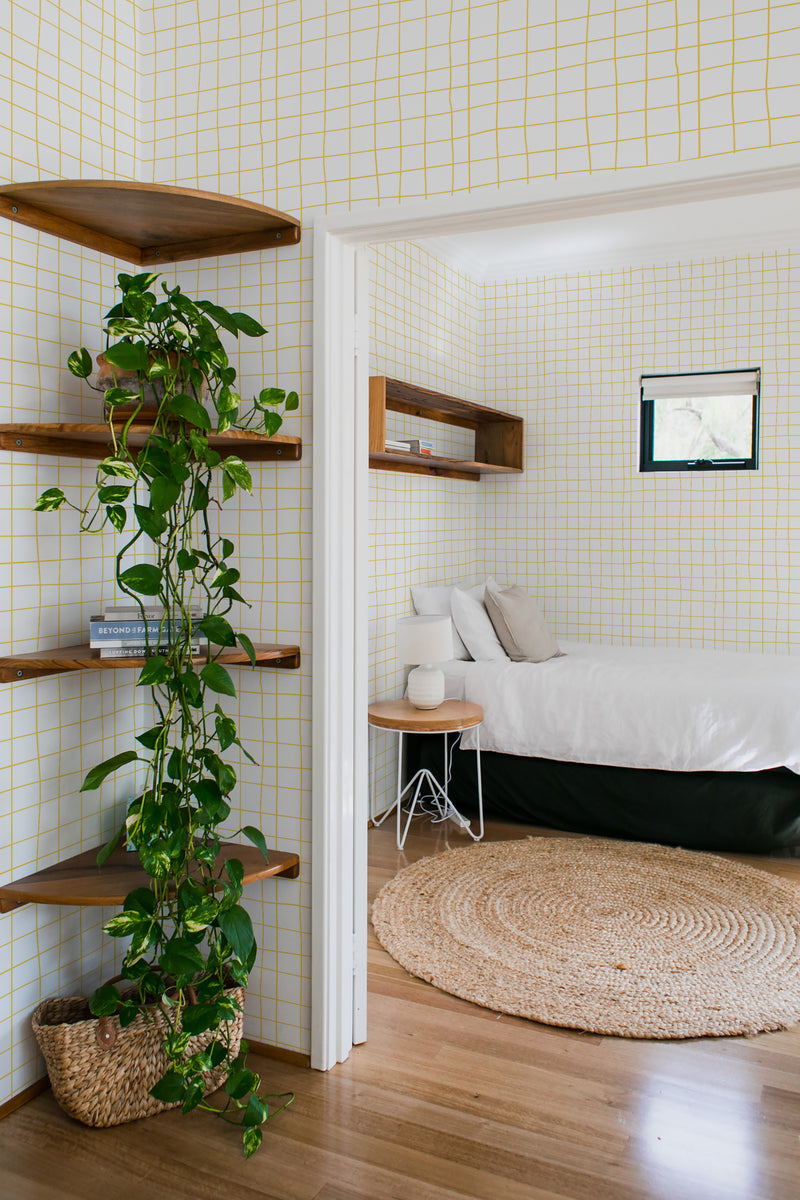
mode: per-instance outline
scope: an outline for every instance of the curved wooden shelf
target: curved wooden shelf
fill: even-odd
[[[121,905],[128,894],[136,888],[149,886],[150,879],[142,868],[136,853],[118,847],[100,868],[95,860],[102,847],[97,847],[17,881],[0,886],[0,912],[7,912],[26,903],[53,904],[75,906]],[[299,856],[295,853],[269,849],[269,862],[265,863],[263,856],[257,848],[248,844],[224,843],[217,859],[217,872],[225,860],[236,857],[244,865],[244,884],[270,877],[297,878],[299,874]]]
[[[11,682],[78,670],[140,669],[146,661],[144,657],[114,658],[101,658],[99,649],[93,649],[86,644],[0,657],[0,683]],[[300,665],[300,649],[298,645],[254,643],[257,666],[296,670]],[[250,659],[241,647],[223,649],[214,659],[222,664],[250,666]],[[192,659],[197,665],[206,661],[205,655]]]
[[[110,180],[46,180],[0,186],[0,214],[18,223],[140,265],[151,265],[244,252],[299,243],[301,225],[295,217],[245,199],[174,186]]]
[[[105,458],[112,448],[108,425],[99,423],[26,423],[0,424],[0,450],[99,460]],[[298,437],[276,434],[269,438],[262,434],[233,429],[221,434],[211,433],[208,438],[209,444],[224,457],[235,454],[244,460],[260,462],[279,461],[300,461],[302,454],[302,440]],[[141,446],[152,426],[152,419],[145,414],[134,419],[127,438],[132,449]]]

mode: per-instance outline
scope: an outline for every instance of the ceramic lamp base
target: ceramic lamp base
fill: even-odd
[[[423,665],[415,668],[409,673],[407,689],[407,698],[412,705],[419,709],[433,709],[438,707],[445,698],[445,681],[443,672],[439,668],[428,665]]]

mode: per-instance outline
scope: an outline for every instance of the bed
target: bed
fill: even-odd
[[[734,653],[689,649],[645,648],[561,642],[562,655],[543,662],[457,661],[446,664],[447,696],[479,702],[486,713],[480,734],[486,815],[574,831],[655,841],[695,848],[763,853],[800,845],[800,663],[788,656]],[[453,754],[451,793],[457,806],[469,809],[475,792],[475,731],[466,731],[461,750]],[[408,742],[409,765],[442,764],[440,739],[419,738]]]

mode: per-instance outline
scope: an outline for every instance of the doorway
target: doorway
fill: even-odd
[[[346,1058],[353,1044],[366,1037],[366,837],[368,812],[367,707],[368,466],[369,282],[365,248],[370,244],[495,231],[659,210],[664,217],[681,205],[750,196],[757,211],[757,196],[800,187],[800,169],[795,156],[771,150],[738,154],[736,174],[715,172],[702,162],[681,165],[679,183],[674,168],[639,168],[618,176],[546,181],[520,193],[493,193],[493,204],[475,196],[406,209],[321,218],[314,226],[313,607],[313,770],[312,1065],[323,1070]]]

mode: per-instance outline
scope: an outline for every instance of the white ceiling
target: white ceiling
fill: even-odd
[[[731,253],[762,252],[800,244],[800,187],[771,192],[727,197],[621,212],[613,212],[511,228],[416,239],[434,255],[477,281],[492,281],[607,267],[630,266]]]

